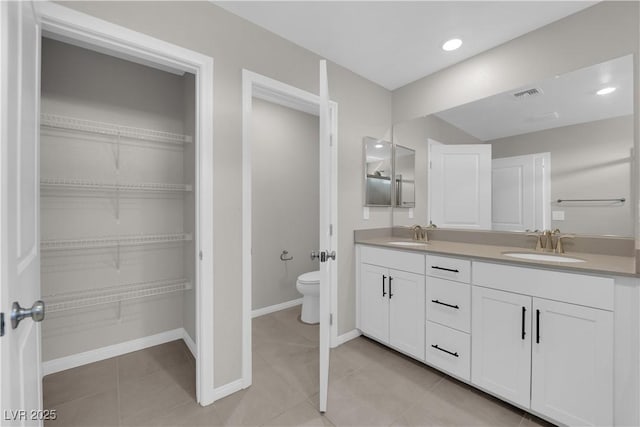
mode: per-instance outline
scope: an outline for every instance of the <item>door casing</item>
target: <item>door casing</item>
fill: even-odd
[[[314,115],[319,115],[320,101],[319,96],[295,87],[248,70],[243,69],[242,80],[243,113],[242,122],[243,182],[242,199],[243,203],[242,224],[243,233],[242,242],[243,249],[242,270],[242,304],[243,308],[242,321],[243,346],[242,355],[242,388],[248,388],[252,383],[252,337],[251,320],[252,304],[251,300],[252,272],[252,256],[251,251],[252,241],[251,218],[252,209],[251,200],[251,138],[250,134],[252,111],[252,98],[254,97]],[[330,224],[332,224],[331,247],[337,248],[338,225],[337,170],[338,132],[337,128],[338,104],[330,100],[329,104],[331,119],[331,133],[332,147],[330,164],[334,166],[328,171],[320,171],[320,178],[330,180],[331,203]],[[337,263],[331,266],[330,279],[330,310],[333,319],[330,329],[330,347],[337,346]]]
[[[194,286],[196,294],[196,396],[201,405],[212,404],[216,397],[214,388],[213,331],[213,178],[213,58],[166,42],[48,1],[33,1],[33,6],[40,24],[40,37],[44,36],[130,61],[177,74],[192,73],[196,76],[196,119],[194,141],[196,149],[196,180],[195,184],[196,200],[196,232],[194,236],[197,251],[202,254],[201,259],[194,260],[196,275]],[[0,199],[0,206],[4,206],[5,201]],[[5,213],[3,208],[0,213],[4,219]]]

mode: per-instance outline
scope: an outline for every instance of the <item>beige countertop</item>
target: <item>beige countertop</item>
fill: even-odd
[[[584,262],[568,263],[520,259],[504,256],[505,252],[544,254],[546,253],[520,247],[488,245],[431,240],[424,247],[402,246],[389,243],[403,241],[412,242],[408,239],[387,236],[362,239],[356,239],[356,244],[363,244],[414,252],[419,252],[457,256],[483,261],[490,261],[525,266],[547,268],[569,272],[605,274],[611,275],[640,277],[636,272],[636,263],[634,257],[618,256],[587,253],[566,253],[558,256],[565,256],[584,260]]]

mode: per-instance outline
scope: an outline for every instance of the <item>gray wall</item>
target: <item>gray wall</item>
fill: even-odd
[[[241,133],[242,129],[241,70],[245,68],[311,92],[318,93],[318,56],[207,2],[106,2],[64,2],[68,7],[210,56],[214,58],[214,122],[215,130],[214,153],[214,310],[215,386],[221,386],[241,377],[242,254],[241,250],[242,180]],[[389,139],[391,124],[391,92],[337,65],[328,63],[330,98],[339,104],[338,127],[338,176],[340,192],[338,202],[338,331],[343,334],[355,328],[355,282],[353,229],[390,225],[391,209],[372,209],[371,220],[362,221],[362,137],[366,135]]]
[[[181,77],[54,41],[44,38],[42,46],[41,112],[173,132],[184,133],[184,101],[185,81]],[[120,219],[116,220],[114,199],[103,194],[43,190],[41,200],[41,236],[42,240],[124,235],[178,233],[183,230],[184,200],[180,197],[147,197],[135,193],[123,194],[120,200]],[[41,138],[41,174],[43,178],[62,178],[100,181],[181,183],[184,178],[183,154],[180,149],[145,145],[130,141],[120,145],[120,171],[115,168],[114,146],[102,137],[74,132],[44,129]],[[119,313],[117,303],[49,314],[43,325],[43,360],[49,360],[182,327],[183,323],[183,297],[180,292],[163,296],[123,302]],[[45,301],[52,295],[78,291],[93,290],[131,283],[182,278],[186,275],[181,244],[121,248],[120,271],[114,267],[116,249],[44,252],[42,258],[42,294]]]
[[[576,70],[590,65],[633,53],[635,72],[634,87],[639,88],[640,2],[606,1],[597,4],[575,14],[517,38],[511,41],[393,91],[393,114],[395,123],[441,111],[476,100],[507,91],[551,76]],[[635,90],[634,146],[638,147],[640,123],[640,91]],[[640,227],[635,223],[636,247],[640,248]],[[633,181],[638,182],[638,172],[634,170]],[[640,150],[636,150],[636,162],[640,161]],[[636,220],[640,218],[635,211]]]
[[[251,127],[252,167],[252,309],[257,309],[301,298],[296,288],[296,279],[300,274],[319,269],[318,262],[310,260],[309,253],[319,248],[319,117],[254,98]],[[280,260],[280,253],[286,249],[293,260],[284,262]]]
[[[552,221],[552,229],[559,228],[563,231],[582,234],[610,234],[624,236],[633,236],[633,203],[629,200],[631,195],[631,171],[633,140],[633,115],[568,126],[488,141],[492,146],[492,157],[498,158],[543,152],[551,152],[551,189],[552,211],[565,211],[565,221]],[[623,204],[598,204],[553,203],[559,198],[580,199],[625,197],[628,201]]]
[[[409,218],[409,208],[394,208],[393,225],[408,226],[414,224],[427,224],[428,202],[427,192],[428,186],[428,139],[433,139],[444,144],[471,144],[483,142],[434,115],[430,115],[425,117],[407,121],[394,125],[393,130],[394,143],[416,150],[415,163],[415,197],[414,218]]]

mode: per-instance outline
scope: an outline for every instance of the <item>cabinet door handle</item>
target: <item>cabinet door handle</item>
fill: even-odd
[[[431,266],[432,269],[434,269],[446,271],[457,273],[459,273],[459,270],[457,269],[452,269],[436,266]]]
[[[433,344],[430,346],[438,350],[446,353],[455,357],[459,357],[458,353],[449,351],[440,347],[436,344]]]
[[[538,308],[536,311],[536,343],[540,343],[540,311]]]
[[[459,309],[459,306],[457,305],[452,305],[447,303],[441,302],[440,301],[436,299],[437,300],[431,300],[432,303],[440,304],[441,305],[456,309]]]
[[[389,276],[389,299],[391,299],[393,295],[392,290],[392,278],[393,277]]]
[[[383,275],[382,276],[382,296],[384,297],[386,296],[385,285],[385,281],[387,276]]]
[[[522,310],[522,319],[521,332],[521,336],[522,340],[525,340],[526,333],[525,330],[525,319],[526,309],[523,305]]]

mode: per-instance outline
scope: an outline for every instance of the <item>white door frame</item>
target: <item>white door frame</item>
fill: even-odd
[[[242,225],[243,234],[242,241],[242,304],[243,308],[242,319],[243,346],[242,353],[242,376],[243,388],[249,387],[252,382],[252,334],[251,321],[252,303],[251,299],[252,287],[252,220],[252,188],[251,184],[252,176],[251,138],[252,98],[255,97],[314,115],[319,115],[320,100],[319,96],[262,75],[243,69],[242,74],[242,150],[243,154]],[[331,248],[337,248],[338,224],[337,169],[337,128],[338,104],[330,100],[329,106],[331,117],[331,130],[333,145],[331,152],[331,171],[320,171],[320,176],[330,178],[331,204],[330,222],[333,226],[331,238]],[[331,311],[333,320],[330,329],[330,346],[335,347],[337,343],[337,263],[331,267],[330,282]]]
[[[213,264],[213,58],[166,42],[48,1],[33,2],[40,21],[43,34],[58,40],[177,74],[187,72],[195,74],[196,116],[194,141],[196,153],[196,176],[195,183],[196,205],[196,231],[194,235],[196,250],[200,255],[200,260],[195,260],[196,326],[196,393],[198,401],[203,406],[215,401],[214,378]]]

